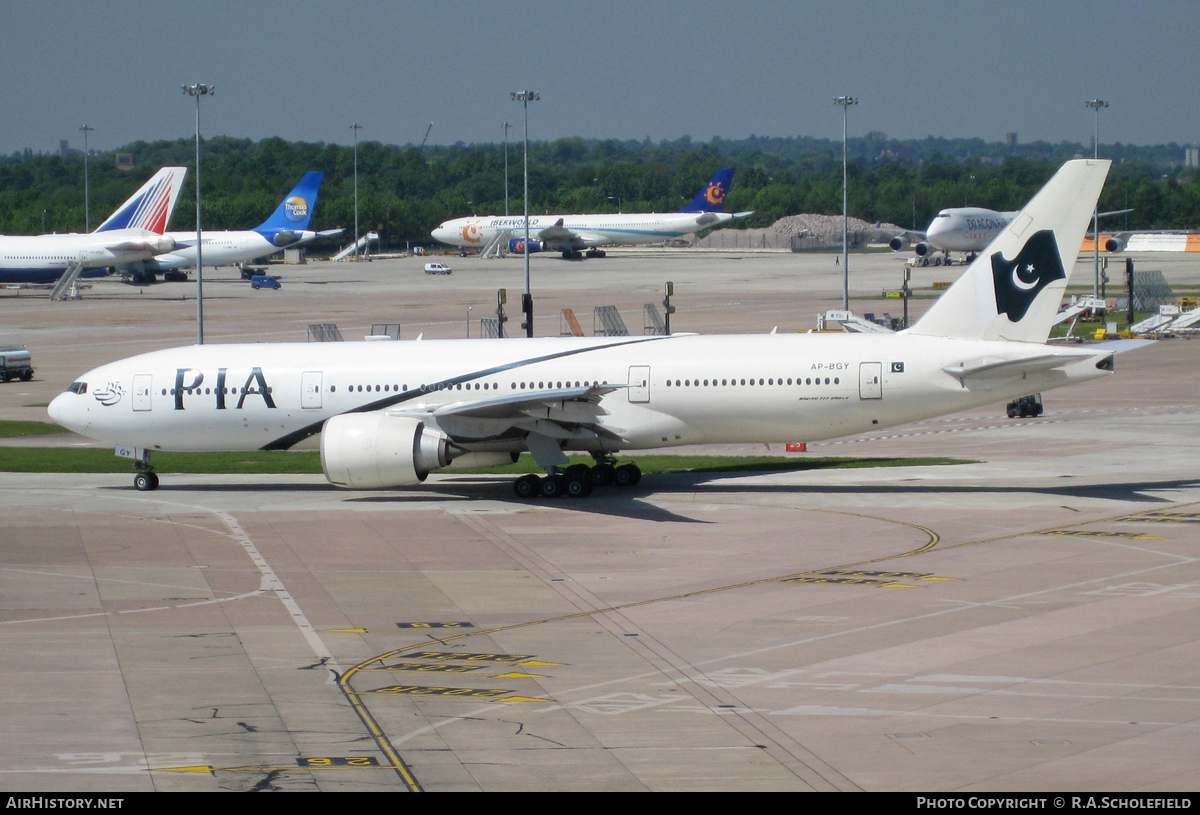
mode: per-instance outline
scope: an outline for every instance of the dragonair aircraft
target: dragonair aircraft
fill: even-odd
[[[339,234],[341,229],[316,232],[308,230],[323,177],[323,172],[308,172],[284,199],[268,219],[252,230],[238,231],[202,231],[204,264],[213,266],[228,265],[249,261],[286,248],[306,244],[318,238]],[[193,231],[166,233],[175,242],[173,251],[133,264],[125,269],[135,283],[150,282],[156,273],[196,267],[196,235]]]
[[[940,250],[947,253],[954,251],[975,254],[985,249],[991,242],[1016,216],[1018,212],[1002,212],[976,207],[945,208],[937,214],[924,233],[916,232],[906,232],[891,239],[888,245],[894,250],[899,251],[911,245],[918,257],[927,257]],[[913,237],[917,239],[915,243],[911,243]]]
[[[898,425],[1111,375],[1114,355],[1139,341],[1076,347],[1049,346],[1046,341],[1110,162],[1077,159],[1066,164],[913,328],[894,334],[787,334],[393,341],[389,342],[204,345],[156,351],[98,367],[79,378],[48,406],[52,420],[85,436],[112,443],[139,468],[134,487],[151,490],[159,484],[150,462],[152,451],[288,449],[319,435],[323,470],[332,485],[354,489],[393,488],[419,484],[430,471],[460,463],[496,465],[528,450],[548,476],[524,475],[513,484],[518,496],[587,495],[597,484],[633,484],[641,477],[635,463],[615,464],[621,451],[695,444],[829,439]],[[568,465],[567,451],[586,451],[596,463]]]
[[[146,259],[175,248],[175,240],[163,234],[176,205],[186,172],[184,167],[166,167],[161,169],[92,233],[75,233],[32,236],[0,236],[0,283],[49,283],[55,281],[74,263],[78,262],[86,270],[104,269]]]
[[[723,168],[714,175],[688,206],[676,213],[653,213],[531,216],[529,223],[529,252],[556,251],[568,259],[604,257],[606,253],[596,247],[611,245],[634,245],[666,241],[753,214],[749,212],[730,214],[721,212],[735,168]],[[510,252],[524,254],[525,218],[521,216],[474,216],[446,221],[432,232],[432,237],[440,242],[464,248],[484,248],[497,239],[505,241]]]

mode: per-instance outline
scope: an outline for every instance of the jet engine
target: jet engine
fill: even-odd
[[[914,245],[914,252],[919,257],[925,257],[930,255],[937,251],[937,248],[927,242],[923,241]]]
[[[1102,247],[1105,252],[1114,253],[1122,252],[1126,247],[1127,243],[1125,239],[1117,236],[1109,236],[1104,242]]]
[[[430,471],[447,466],[451,458],[451,442],[441,431],[430,429],[419,419],[375,413],[355,413],[335,416],[325,422],[322,433],[321,452],[322,467],[327,480],[336,486],[357,489],[375,489],[413,485],[424,481]]]
[[[894,251],[899,251],[905,249],[910,245],[910,241],[904,236],[895,236],[889,242],[889,247]]]
[[[301,238],[295,231],[289,230],[280,230],[274,234],[271,238],[272,243],[277,246],[284,247],[297,241]]]
[[[523,238],[512,238],[509,243],[509,252],[515,254],[524,254],[524,244],[525,242]],[[531,239],[529,242],[529,254],[531,254],[543,251],[543,242]]]

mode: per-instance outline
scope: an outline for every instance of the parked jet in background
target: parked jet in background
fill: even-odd
[[[829,439],[908,423],[1110,375],[1115,353],[1139,341],[1067,348],[1046,343],[1110,161],[1069,161],[994,241],[989,256],[978,258],[914,326],[896,334],[775,333],[737,336],[659,335],[655,336],[208,345],[159,350],[96,368],[80,377],[48,406],[52,420],[83,435],[111,443],[139,465],[134,487],[153,490],[159,482],[150,465],[151,451],[287,449],[320,434],[322,466],[331,484],[356,489],[405,487],[458,459],[475,465],[507,463],[512,455],[528,450],[549,476],[524,475],[513,484],[518,497],[584,495],[600,484],[635,484],[641,475],[634,463],[613,466],[619,451],[697,444]],[[570,464],[564,451],[586,451],[596,465]]]
[[[250,261],[290,247],[300,246],[319,238],[339,234],[342,229],[314,232],[307,229],[312,218],[323,172],[308,172],[267,220],[252,230],[238,231],[203,231],[203,262],[211,266],[229,265]],[[196,232],[167,232],[175,245],[169,252],[128,266],[122,270],[136,283],[152,282],[155,274],[196,267]]]
[[[58,279],[72,265],[78,263],[85,270],[105,269],[142,260],[173,249],[176,243],[163,233],[177,202],[186,172],[184,167],[167,167],[161,169],[92,233],[53,234],[36,236],[0,236],[0,283],[50,283]]]
[[[605,253],[596,247],[611,245],[635,245],[666,241],[750,215],[751,211],[731,214],[721,212],[735,168],[723,168],[716,173],[688,206],[676,213],[653,213],[531,216],[529,221],[530,239],[529,252],[558,251],[567,259],[578,259],[586,252],[586,257],[604,257]],[[459,247],[485,249],[499,240],[510,252],[524,254],[525,222],[523,216],[474,216],[446,221],[431,233],[435,240]]]

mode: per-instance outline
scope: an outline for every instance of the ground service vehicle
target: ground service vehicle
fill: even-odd
[[[16,378],[27,382],[32,379],[34,371],[31,365],[31,354],[25,346],[13,346],[9,347],[0,347],[0,381],[6,382]]]

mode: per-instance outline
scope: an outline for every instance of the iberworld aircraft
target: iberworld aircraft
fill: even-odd
[[[0,236],[0,283],[49,283],[55,281],[75,263],[85,270],[96,270],[133,263],[173,249],[176,245],[172,238],[163,234],[175,207],[186,173],[184,167],[166,167],[161,169],[126,201],[92,233],[53,234],[34,236]]]
[[[688,206],[676,213],[598,214],[529,216],[529,253],[548,251],[561,252],[564,259],[605,257],[605,252],[597,247],[615,245],[635,245],[667,241],[753,214],[749,212],[730,214],[721,212],[735,168],[723,168],[716,173]],[[432,232],[432,237],[440,242],[464,248],[482,249],[499,242],[512,253],[525,254],[525,220],[523,216],[474,216],[446,221]]]
[[[308,229],[315,207],[323,172],[308,172],[284,199],[268,219],[252,230],[238,231],[202,231],[203,247],[203,262],[208,266],[230,265],[250,261],[290,247],[300,246],[316,239],[342,233],[342,229],[314,232]],[[196,232],[167,232],[174,243],[173,251],[128,266],[124,270],[135,283],[152,282],[156,273],[166,273],[185,268],[194,268],[197,262]]]
[[[1068,162],[914,326],[897,334],[786,334],[428,340],[346,343],[210,344],[155,351],[96,368],[80,377],[48,406],[53,421],[86,436],[113,444],[138,467],[134,487],[153,490],[159,482],[150,462],[153,451],[287,450],[319,436],[323,470],[330,484],[350,489],[387,489],[419,484],[432,471],[450,466],[506,463],[527,450],[548,475],[524,475],[513,483],[518,497],[586,496],[596,485],[637,483],[637,464],[616,462],[620,452],[682,445],[830,439],[894,426],[1112,375],[1114,354],[1139,341],[1066,347],[1046,343],[1110,161],[1077,160]],[[569,464],[569,451],[589,452],[594,464]]]

